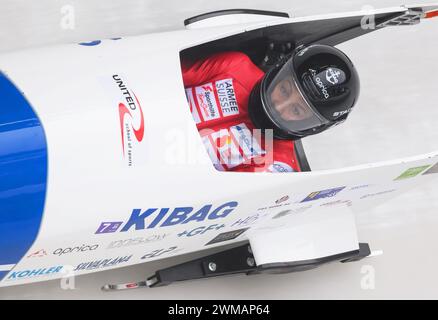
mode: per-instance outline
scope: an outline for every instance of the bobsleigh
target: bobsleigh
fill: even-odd
[[[302,271],[330,262],[350,262],[359,260],[370,255],[370,245],[359,242],[354,215],[438,176],[438,151],[413,157],[332,170],[312,171],[300,141],[295,141],[301,171],[286,173],[255,173],[221,172],[215,169],[203,144],[189,109],[181,74],[181,59],[197,59],[216,52],[231,50],[245,52],[256,63],[268,67],[266,57],[314,43],[334,45],[389,27],[415,24],[438,15],[438,5],[408,6],[340,14],[293,18],[285,13],[250,10],[228,10],[209,13],[187,19],[183,30],[30,49],[0,54],[0,262],[0,287],[48,280],[117,268],[236,243],[232,248],[162,270],[139,282],[103,286],[108,290],[164,285],[177,281],[210,277],[242,272],[248,274]]]

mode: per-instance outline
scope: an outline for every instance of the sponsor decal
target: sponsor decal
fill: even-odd
[[[235,126],[230,127],[230,130],[233,135],[242,149],[245,157],[249,159],[258,156],[265,154],[265,152],[260,146],[256,139],[248,128],[244,122],[240,124]]]
[[[424,175],[438,173],[438,163],[437,163],[429,169],[423,173]]]
[[[278,219],[291,214],[297,214],[302,213],[306,211],[311,208],[312,208],[312,205],[307,205],[307,206],[291,209],[282,211],[271,218],[274,219]]]
[[[114,74],[112,77],[120,93],[120,100],[118,103],[118,110],[120,121],[120,125],[123,157],[125,158],[128,166],[133,166],[135,158],[136,146],[143,141],[145,126],[143,110],[138,99],[132,90],[128,86],[125,81],[119,74]]]
[[[40,250],[39,250],[35,252],[34,252],[27,256],[27,258],[29,258],[42,257],[47,256],[47,252],[43,249],[42,249]]]
[[[121,264],[127,262],[131,259],[132,255],[120,257],[104,259],[89,262],[81,263],[77,266],[76,267],[73,271],[78,271],[93,270],[98,269],[105,268]]]
[[[239,109],[236,97],[232,79],[222,79],[224,80],[219,80],[215,82],[216,91],[217,93],[219,102],[223,116],[225,117],[239,114]]]
[[[262,211],[270,209],[279,208],[284,206],[288,206],[292,203],[288,202],[282,202],[280,203],[266,207],[262,207],[257,209],[257,211]]]
[[[214,152],[219,154],[220,159],[220,163],[225,164],[228,168],[232,168],[237,166],[243,163],[244,159],[242,155],[239,150],[238,146],[233,140],[231,133],[227,129],[223,129],[216,132],[213,132],[210,136],[212,144],[216,146],[217,152]],[[217,158],[217,156],[214,157]]]
[[[101,40],[95,40],[93,41],[87,42],[83,42],[79,43],[79,45],[86,46],[95,46],[101,44]]]
[[[339,205],[345,204],[350,207],[351,205],[352,207],[352,201],[350,200],[338,200],[330,202],[329,202],[319,205],[322,207],[327,207]]]
[[[317,77],[315,79],[317,85],[320,89],[320,91],[324,96],[325,100],[326,99],[330,98],[330,96],[327,90],[327,88],[323,82],[322,82],[321,78]]]
[[[289,200],[289,196],[287,195],[285,196],[284,196],[281,198],[275,201],[276,204],[280,204],[288,200]]]
[[[233,83],[233,79],[229,78],[216,81],[213,83],[208,83],[192,88],[186,88],[186,94],[194,120],[197,124],[203,121],[208,121],[239,114],[239,108]]]
[[[336,117],[341,116],[346,114],[350,112],[353,109],[351,108],[341,111],[335,112],[334,111],[333,116]]]
[[[339,78],[341,75],[341,73],[339,69],[328,68],[326,71],[326,80],[332,84],[334,85],[339,83]]]
[[[85,42],[77,43],[82,46],[86,46],[90,47],[100,45],[102,42],[102,40],[94,40],[89,42]],[[111,38],[108,40],[118,40],[122,39],[121,37],[117,37],[115,38]]]
[[[95,233],[96,234],[113,233],[117,231],[123,223],[124,222],[102,222],[101,224]]]
[[[53,275],[58,273],[62,270],[63,266],[52,266],[54,267],[39,268],[35,269],[31,269],[20,271],[13,271],[8,275],[7,280],[16,280],[32,278],[43,276],[48,276]]]
[[[262,218],[267,216],[269,214],[262,214],[264,215],[257,213],[256,214],[249,216],[245,218],[239,219],[231,225],[231,227],[240,226],[252,225],[253,224],[257,221],[258,221]]]
[[[198,235],[202,235],[210,231],[214,230],[215,231],[223,228],[226,226],[223,224],[215,224],[208,226],[204,226],[198,227],[189,231],[184,231],[178,234],[178,237],[184,237],[182,236],[191,237]]]
[[[325,72],[323,71],[317,74],[316,75],[316,71],[312,70],[313,78],[318,88],[320,93],[324,96],[325,99],[330,99],[330,94],[328,91],[328,87],[331,87],[345,81],[346,77],[345,73],[341,70],[337,68],[328,68]],[[344,114],[348,112],[347,110]]]
[[[331,189],[323,190],[310,193],[305,199],[300,202],[303,202],[312,201],[336,196],[337,194],[345,188],[345,185],[344,187],[340,187]]]
[[[96,250],[99,246],[98,244],[92,245],[86,245],[82,244],[82,246],[71,247],[65,248],[60,248],[56,249],[53,253],[54,255],[61,256],[65,254],[74,253],[84,252],[88,251],[92,251]]]
[[[120,232],[125,232],[131,230],[141,230],[173,226],[181,224],[186,224],[194,222],[202,222],[206,220],[214,220],[227,217],[238,205],[238,203],[234,201],[223,204],[215,208],[210,204],[205,205],[198,210],[196,210],[192,207],[160,208],[150,208],[145,210],[141,209],[133,209],[133,210],[129,219],[126,223],[122,222],[105,222],[101,224],[95,234],[107,233],[102,225],[117,225],[116,232],[123,223],[124,224]]]
[[[209,245],[213,244],[227,241],[235,239],[249,229],[250,228],[242,228],[244,229],[240,229],[227,232],[219,234],[214,238],[206,244],[206,246]]]
[[[365,185],[360,185],[351,187],[350,190],[357,190],[365,188],[367,188],[371,185],[367,184],[363,184]]]
[[[194,120],[196,124],[199,124],[201,121],[199,114],[197,110],[191,87],[190,89],[186,89],[186,97],[189,104],[190,110],[192,114]]]
[[[210,137],[202,137],[202,139],[203,143],[207,150],[207,152],[210,157],[211,161],[212,161],[215,168],[220,171],[225,171],[224,167],[221,164],[216,151],[209,138]]]
[[[244,123],[240,123],[240,124],[233,126],[228,129],[223,129],[214,132],[208,135],[204,136],[203,141],[213,163],[218,163],[226,165],[228,168],[232,168],[244,163],[251,159],[266,154],[265,150],[263,150],[255,137]]]
[[[173,246],[165,249],[161,249],[155,250],[146,254],[141,257],[142,260],[146,259],[150,259],[158,257],[164,255],[164,254],[175,253],[182,250],[183,249],[178,249],[178,247],[177,246]]]
[[[424,165],[426,166],[422,166],[410,168],[405,171],[399,176],[394,180],[402,180],[411,178],[415,177],[425,170],[431,166],[429,165]]]
[[[293,172],[295,171],[291,166],[286,163],[278,161],[274,161],[274,163],[269,166],[267,170],[268,171],[274,173],[278,173]]]
[[[214,120],[220,117],[220,116],[214,92],[214,88],[212,83],[208,83],[201,86],[195,87],[195,92],[198,105],[202,116],[204,121]]]
[[[392,190],[387,190],[374,193],[368,194],[366,194],[360,197],[360,199],[365,199],[365,198],[377,196],[385,194],[394,192],[395,191],[397,190],[395,189],[390,189]]]
[[[169,236],[169,234],[163,234],[159,235],[152,235],[145,237],[139,237],[128,239],[112,241],[108,246],[107,249],[111,249],[127,247],[145,244],[160,241]]]

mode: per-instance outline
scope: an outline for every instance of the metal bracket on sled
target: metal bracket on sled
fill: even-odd
[[[164,286],[176,281],[199,279],[239,273],[245,273],[253,271],[257,269],[257,267],[249,243],[241,246],[230,249],[201,258],[197,259],[171,267],[157,271],[154,276],[147,279],[147,283],[149,287],[153,287]]]
[[[315,268],[323,264],[336,261],[345,263],[348,262],[358,261],[370,255],[370,249],[368,244],[364,243],[359,243],[359,249],[352,251],[321,258],[303,261],[279,263],[257,266],[249,243],[201,258],[190,261],[158,271],[152,276],[145,281],[135,282],[123,284],[109,284],[101,288],[105,291],[112,291],[139,288],[142,287],[156,287],[165,286],[177,281],[200,279],[242,273],[249,275],[265,273],[287,273],[307,270]]]
[[[376,28],[381,28],[389,26],[403,26],[414,25],[420,23],[421,18],[422,18],[426,15],[421,11],[417,10],[409,9],[406,13],[402,15],[386,21],[377,25]]]
[[[165,269],[157,271],[154,276],[148,278],[146,282],[149,287],[155,287],[164,286],[176,281],[190,280],[242,273],[246,273],[247,275],[265,273],[286,273],[306,270],[315,268],[323,264],[334,261],[349,262],[361,260],[370,254],[370,249],[367,243],[360,243],[358,250],[312,260],[260,266],[257,266],[249,244],[244,245],[214,254],[178,265]]]

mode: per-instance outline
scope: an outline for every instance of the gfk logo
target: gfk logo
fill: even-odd
[[[131,124],[130,124],[134,133],[135,137],[139,143],[143,140],[144,132],[144,117],[141,106],[135,94],[133,94],[140,113],[140,125],[138,129],[134,128],[131,120]],[[119,110],[120,122],[122,141],[123,154],[125,155],[124,132],[124,124],[125,116],[128,115],[133,119],[134,118],[129,110],[124,103],[119,103]]]

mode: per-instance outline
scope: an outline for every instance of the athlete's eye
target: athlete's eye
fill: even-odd
[[[288,97],[288,93],[284,85],[281,85],[280,90],[281,93],[283,97]]]
[[[285,80],[283,82],[282,80],[280,87],[280,91],[281,95],[285,98],[289,98],[289,97],[292,93],[292,86],[290,82],[291,81]]]
[[[293,106],[292,109],[294,115],[299,116],[301,113],[301,109],[299,107],[295,106]]]

